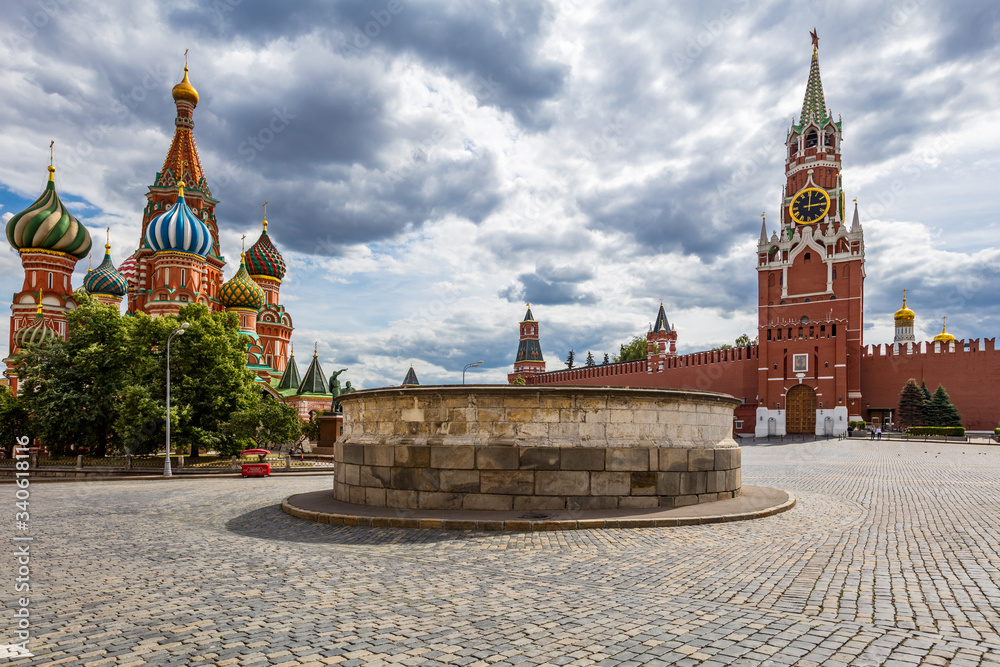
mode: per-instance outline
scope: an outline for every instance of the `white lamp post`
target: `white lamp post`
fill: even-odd
[[[176,335],[183,334],[189,323],[184,322],[181,327],[173,332],[168,336],[166,348],[166,454],[163,475],[167,477],[172,476],[170,457],[170,444],[171,440],[170,431],[171,424],[170,419],[170,341]]]
[[[467,363],[463,369],[463,379],[462,384],[465,385],[465,376],[466,370],[472,367],[477,367],[485,362],[481,360],[479,361],[468,364]]]

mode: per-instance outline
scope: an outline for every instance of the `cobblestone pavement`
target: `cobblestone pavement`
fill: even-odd
[[[14,664],[109,665],[666,665],[827,665],[1000,664],[1000,447],[836,441],[744,447],[744,482],[788,489],[799,499],[794,510],[758,521],[677,528],[596,530],[525,534],[339,527],[302,521],[279,511],[281,498],[332,484],[331,478],[138,481],[36,484],[31,486],[31,628],[33,657]],[[5,639],[13,643],[13,548],[3,562]],[[15,486],[2,485],[6,497],[13,526]]]

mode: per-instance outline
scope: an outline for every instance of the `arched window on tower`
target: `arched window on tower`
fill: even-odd
[[[804,262],[808,264],[811,260],[811,253],[807,252],[804,255]]]
[[[806,134],[805,145],[806,148],[815,148],[818,143],[818,135],[816,130],[811,130]]]
[[[790,145],[789,152],[789,157],[793,157],[796,155],[797,151],[797,140]]]
[[[825,133],[824,142],[826,146],[830,147],[834,147],[835,143],[834,133],[830,132]]]
[[[52,289],[53,287],[53,273],[49,271],[48,276],[48,289]]]

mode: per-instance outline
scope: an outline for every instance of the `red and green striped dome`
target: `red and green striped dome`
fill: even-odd
[[[249,274],[253,276],[264,276],[281,280],[286,273],[286,265],[281,255],[269,238],[267,231],[267,220],[263,220],[263,231],[260,237],[246,252],[246,261]]]
[[[240,267],[236,275],[224,284],[219,294],[219,300],[225,308],[242,308],[260,310],[263,306],[266,297],[258,284],[249,276],[246,266],[246,257],[244,253]]]
[[[6,226],[6,232],[9,243],[17,250],[45,250],[61,252],[80,259],[84,258],[90,251],[92,244],[89,233],[82,223],[66,209],[55,190],[54,181],[54,167],[49,166],[49,180],[41,196],[25,210],[11,217]]]
[[[14,342],[17,347],[22,348],[33,344],[37,345],[47,343],[57,339],[61,339],[61,335],[47,323],[44,319],[41,306],[39,306],[36,318],[32,323],[26,325],[17,331],[14,336]]]

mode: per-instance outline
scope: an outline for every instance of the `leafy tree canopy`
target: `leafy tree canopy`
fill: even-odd
[[[614,363],[629,361],[646,359],[647,355],[647,342],[645,336],[639,336],[637,335],[621,346],[619,353],[613,356]]]

